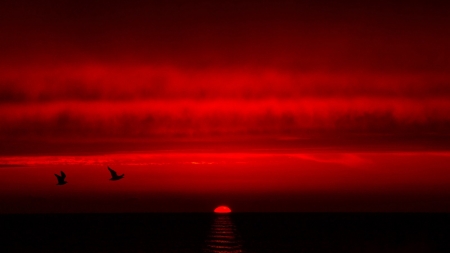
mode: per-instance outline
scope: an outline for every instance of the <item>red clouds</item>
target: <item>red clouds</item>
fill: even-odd
[[[181,140],[239,139],[252,138],[261,140],[276,139],[288,140],[356,134],[358,139],[364,136],[396,136],[401,135],[446,138],[449,127],[449,58],[448,8],[442,4],[414,2],[406,4],[383,2],[364,4],[345,1],[340,3],[247,1],[213,4],[203,1],[164,3],[99,3],[2,3],[0,51],[2,55],[0,62],[0,139],[70,139],[85,140],[100,139]]]
[[[176,137],[235,136],[250,135],[264,137],[304,137],[306,133],[326,131],[348,133],[405,133],[422,134],[431,132],[444,135],[450,120],[445,111],[450,106],[449,102],[442,100],[427,100],[425,104],[410,100],[370,99],[343,100],[338,99],[305,99],[300,101],[286,100],[262,100],[258,101],[232,100],[195,101],[189,100],[129,102],[76,102],[17,105],[3,105],[1,109],[3,124],[1,128],[4,137],[11,136],[25,136],[32,137],[43,136],[88,138],[97,137]]]
[[[449,82],[450,78],[445,75],[416,74],[328,73],[299,73],[274,69],[212,69],[194,70],[164,67],[136,66],[96,66],[48,68],[30,68],[2,71],[0,90],[0,112],[3,123],[0,128],[1,138],[67,138],[71,139],[140,138],[160,139],[169,138],[244,138],[248,137],[262,139],[304,138],[324,134],[384,134],[445,135],[450,125],[450,117],[447,112],[450,108],[450,91],[444,83]]]
[[[263,99],[267,98],[284,99],[293,99],[309,97],[340,97],[344,98],[367,97],[379,97],[422,98],[445,97],[450,95],[450,89],[447,84],[450,80],[450,75],[443,73],[420,72],[416,73],[385,73],[373,71],[355,72],[299,71],[275,68],[242,67],[228,68],[209,68],[193,69],[170,66],[120,65],[87,65],[59,67],[36,67],[4,68],[0,73],[0,102],[40,102],[64,100],[134,100],[157,99],[213,99],[217,98],[234,99]]]

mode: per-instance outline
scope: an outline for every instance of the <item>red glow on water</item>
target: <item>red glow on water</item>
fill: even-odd
[[[219,207],[215,208],[214,212],[217,213],[231,213],[231,209],[229,207],[225,206],[217,206]]]

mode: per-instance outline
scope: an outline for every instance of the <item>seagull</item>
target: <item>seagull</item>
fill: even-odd
[[[110,180],[114,181],[122,179],[124,176],[124,174],[120,175],[119,177],[116,172],[109,167],[108,168],[109,172],[110,172],[112,177],[111,178]]]
[[[63,171],[61,171],[61,175],[55,174],[54,174],[56,177],[58,181],[57,185],[63,185],[67,183],[66,180],[65,182],[66,175]]]

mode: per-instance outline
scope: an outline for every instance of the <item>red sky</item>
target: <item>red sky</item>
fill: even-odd
[[[111,3],[107,1],[51,1],[45,4],[28,1],[3,1],[0,5],[0,136],[0,170],[16,171],[23,165],[53,168],[54,164],[29,165],[30,161],[60,156],[64,161],[69,156],[143,152],[149,154],[163,152],[178,154],[216,153],[220,154],[283,154],[310,155],[311,150],[328,155],[335,152],[356,155],[360,152],[417,152],[417,167],[426,167],[430,160],[422,155],[449,150],[450,110],[450,9],[446,4],[427,1],[416,1],[367,3],[355,1],[334,2],[330,1],[240,1],[221,3],[206,1],[179,1],[168,3]],[[271,182],[267,175],[256,189],[267,188],[267,194],[278,194],[284,178]],[[194,173],[197,180],[211,181],[198,191],[210,192],[215,176]],[[422,170],[405,181],[426,178],[423,184],[430,186],[433,179]],[[249,180],[258,170],[244,165],[240,180]],[[290,195],[307,194],[294,187],[276,198],[289,200]],[[439,160],[437,175],[446,176],[443,169],[449,161]],[[330,192],[347,196],[349,190],[342,186]],[[447,189],[436,187],[434,196],[448,195]],[[255,193],[250,186],[240,193],[248,197]],[[356,174],[343,182],[355,183],[361,178]],[[311,210],[287,205],[284,210]],[[313,177],[317,187],[325,187],[319,178]],[[398,182],[389,175],[380,182]],[[241,198],[227,197],[229,201],[244,202]],[[369,193],[379,185],[364,187]],[[278,167],[278,158],[267,163]],[[211,203],[198,197],[201,206]],[[254,161],[256,167],[266,158],[262,155],[260,160]],[[14,165],[10,164],[11,159],[23,159]],[[174,177],[183,173],[169,169]],[[291,163],[296,168],[302,173],[299,163]],[[241,210],[254,210],[256,205]],[[398,165],[387,163],[394,170]],[[332,175],[328,166],[325,174]],[[331,204],[338,210],[342,206]]]
[[[31,156],[1,157],[2,181],[0,185],[1,213],[68,212],[211,212],[219,205],[229,205],[235,212],[332,211],[381,211],[426,212],[449,211],[450,181],[448,176],[449,152],[345,152],[316,150],[307,152],[297,152],[293,151],[276,154],[270,151],[255,153],[190,153],[164,152],[69,156]],[[108,180],[110,176],[106,166],[110,166],[119,173],[125,173],[125,178],[114,183]],[[63,186],[56,186],[56,179],[52,174],[64,169],[68,183]]]

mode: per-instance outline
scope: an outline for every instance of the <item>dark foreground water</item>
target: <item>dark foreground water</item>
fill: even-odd
[[[450,238],[450,214],[408,213],[241,213],[226,215],[199,213],[177,214],[164,214],[152,213],[148,214],[44,214],[22,215],[0,215],[1,243],[0,252],[151,252],[155,253],[170,252],[195,252],[232,253],[246,252],[250,253],[269,252],[447,252],[445,245]]]

